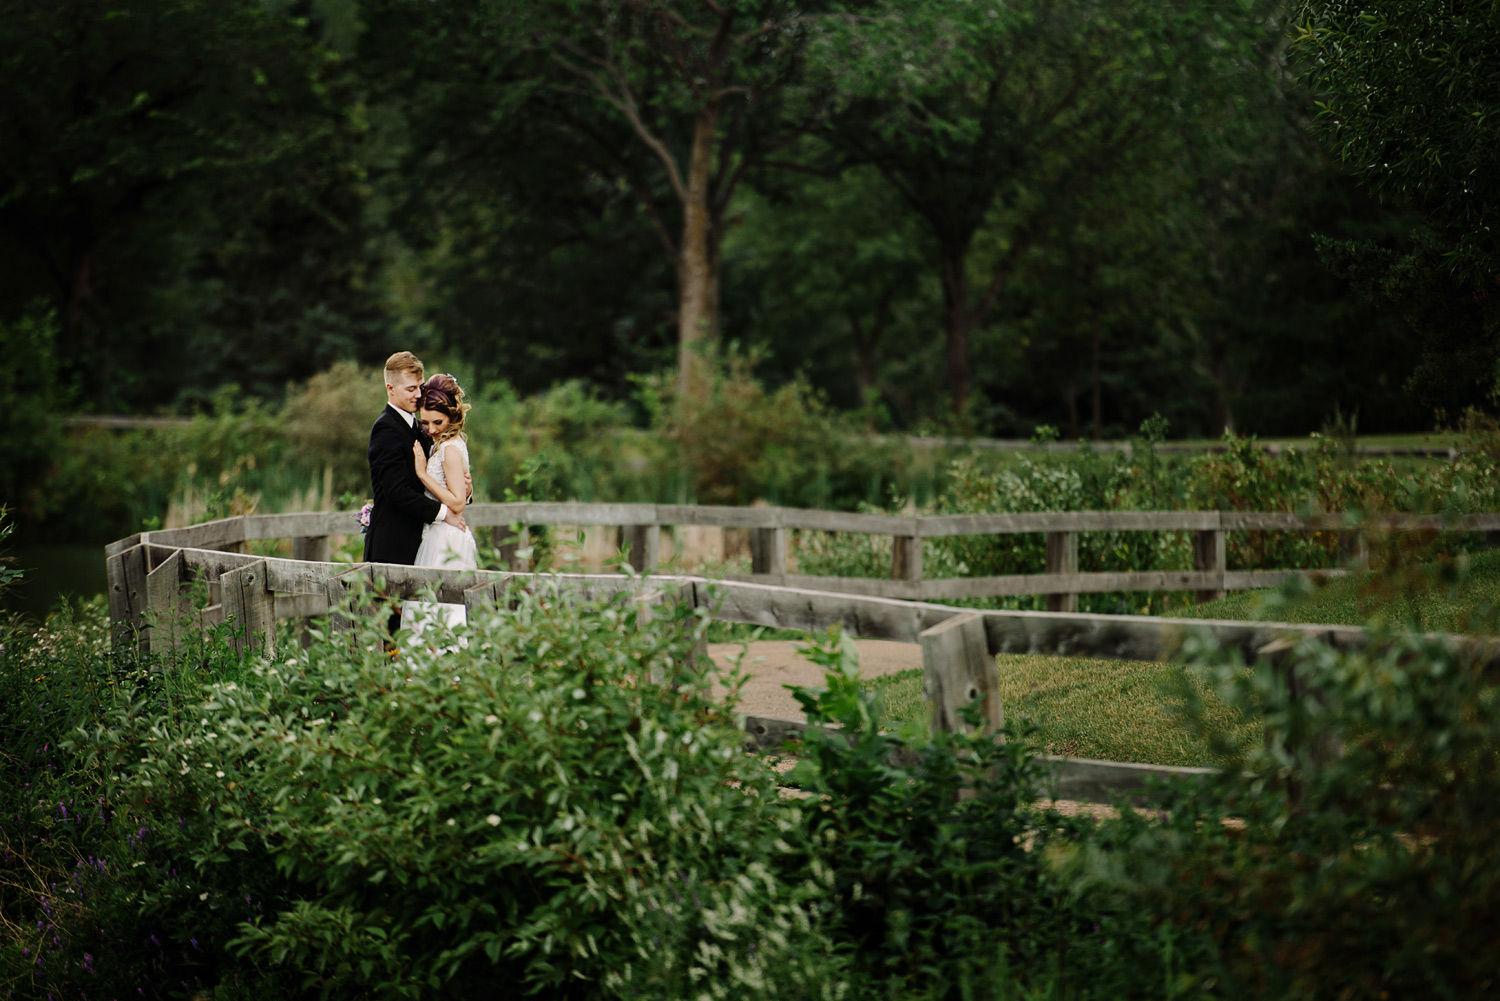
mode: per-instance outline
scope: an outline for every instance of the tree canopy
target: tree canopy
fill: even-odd
[[[1117,436],[1160,411],[1182,432],[1304,431],[1356,410],[1365,429],[1419,426],[1435,408],[1481,402],[1494,383],[1492,153],[1486,142],[1495,16],[1480,4],[1364,15],[1359,4],[1302,3],[1293,21],[1271,0],[960,2],[732,0],[487,0],[465,5],[398,0],[143,0],[124,8],[102,0],[0,1],[0,83],[11,96],[0,112],[0,319],[16,357],[47,357],[52,379],[92,410],[193,409],[226,384],[268,397],[344,358],[370,364],[399,347],[442,354],[527,393],[577,379],[613,399],[630,398],[645,372],[691,374],[702,341],[755,345],[760,374],[775,383],[802,377],[874,426],[955,428],[1012,436],[1052,423],[1071,436]]]

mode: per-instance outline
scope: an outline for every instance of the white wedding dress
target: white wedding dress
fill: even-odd
[[[425,525],[414,565],[420,567],[433,567],[455,570],[477,569],[477,544],[469,530],[460,531],[443,520]],[[403,603],[401,626],[410,630],[418,637],[431,623],[445,620],[451,627],[466,623],[466,611],[462,604],[407,601]],[[434,448],[427,462],[427,475],[448,488],[443,462],[447,450],[454,449],[461,457],[462,469],[469,470],[469,457],[465,441],[454,437]]]

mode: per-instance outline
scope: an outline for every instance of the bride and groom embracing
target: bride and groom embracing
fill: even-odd
[[[451,374],[438,374],[424,381],[424,365],[412,353],[403,351],[392,355],[385,362],[384,373],[388,402],[371,429],[368,454],[373,500],[365,542],[363,561],[455,569],[477,569],[477,545],[461,514],[473,495],[468,452],[463,426],[470,405],[463,400],[465,393]],[[399,625],[418,632],[440,617],[453,626],[466,621],[464,606],[407,601],[399,613]],[[394,634],[398,616],[393,614],[389,623]]]

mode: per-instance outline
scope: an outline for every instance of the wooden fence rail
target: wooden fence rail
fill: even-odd
[[[528,526],[567,525],[618,528],[632,564],[647,573],[659,566],[663,527],[704,525],[749,530],[752,572],[729,579],[911,600],[1045,594],[1049,611],[1077,611],[1079,594],[1120,591],[1193,591],[1201,602],[1223,596],[1228,591],[1275,586],[1292,577],[1337,575],[1366,565],[1368,532],[1482,532],[1491,543],[1500,543],[1500,512],[1456,516],[1387,514],[1374,516],[1223,511],[1124,511],[905,516],[781,508],[638,504],[516,503],[471,505],[464,514],[471,527],[493,529],[495,543],[507,551],[512,570],[525,571]],[[329,559],[329,537],[354,534],[353,512],[313,512],[241,516],[187,527],[142,533],[116,543],[110,549],[143,543],[182,547],[241,551],[248,542],[291,538],[294,558],[316,561]],[[1045,537],[1046,565],[1044,573],[934,579],[923,576],[923,539],[1040,532]],[[860,533],[891,537],[891,569],[887,580],[788,574],[788,530]],[[1192,534],[1192,569],[1125,572],[1079,572],[1078,537],[1082,532],[1184,532]],[[1306,569],[1232,570],[1227,568],[1228,533],[1241,531],[1336,532],[1346,567],[1312,572]]]
[[[934,708],[934,727],[958,727],[956,709],[982,696],[986,727],[1003,725],[996,654],[1032,653],[1158,662],[1173,659],[1188,635],[1199,634],[1240,650],[1250,659],[1287,649],[1299,639],[1316,636],[1341,649],[1360,648],[1373,640],[1365,630],[1350,627],[998,610],[973,610],[873,596],[678,575],[536,575],[504,571],[454,571],[385,564],[347,564],[268,557],[156,541],[164,532],[114,542],[107,550],[110,613],[117,641],[133,641],[168,656],[189,639],[181,632],[228,620],[239,627],[242,649],[271,657],[286,636],[280,620],[322,615],[339,606],[361,582],[381,579],[387,600],[414,599],[433,588],[439,601],[462,603],[472,612],[502,601],[507,580],[598,595],[632,590],[641,601],[674,600],[704,608],[720,620],[811,632],[839,625],[854,636],[920,644],[924,655],[925,691]],[[1049,758],[1059,797],[1104,801],[1139,789],[1148,776],[1202,776],[1209,770]],[[802,721],[747,716],[745,723],[747,747],[767,751],[806,728]],[[1452,635],[1442,640],[1500,670],[1500,644]],[[212,605],[195,610],[190,589],[207,584]]]

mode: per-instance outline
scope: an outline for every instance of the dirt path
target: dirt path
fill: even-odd
[[[799,720],[802,716],[799,706],[786,686],[822,687],[824,670],[799,656],[793,641],[761,641],[750,644],[742,666],[749,679],[743,691],[739,711],[749,714]],[[921,650],[919,645],[877,640],[861,640],[856,642],[860,657],[861,678],[875,678],[922,666]],[[720,664],[727,664],[729,659],[741,652],[743,645],[738,643],[709,644],[709,653]]]

